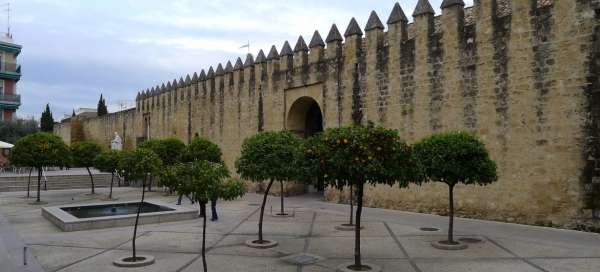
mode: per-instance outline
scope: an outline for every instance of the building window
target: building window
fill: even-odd
[[[0,121],[4,121],[4,110],[0,110]]]
[[[1,79],[0,80],[0,95],[3,95],[5,92],[5,81]]]

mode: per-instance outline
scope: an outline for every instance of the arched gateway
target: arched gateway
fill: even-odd
[[[294,101],[287,114],[287,118],[286,129],[295,133],[301,137],[306,138],[323,131],[323,119],[321,109],[317,101],[312,98],[307,96],[303,96]]]
[[[323,116],[321,110],[321,108],[316,100],[308,96],[302,96],[293,102],[287,113],[286,120],[286,129],[295,133],[301,137],[307,138],[323,131]],[[319,180],[315,186],[309,186],[309,191],[313,191],[324,192],[323,180]]]

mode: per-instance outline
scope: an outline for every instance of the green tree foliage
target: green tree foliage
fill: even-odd
[[[156,140],[152,139],[144,142],[140,144],[138,148],[147,148],[153,151],[159,156],[162,161],[164,165],[173,165],[178,162],[181,155],[185,151],[186,147],[184,143],[180,140],[175,138],[166,138],[168,139]]]
[[[136,238],[139,219],[139,214],[140,214],[145,195],[145,187],[146,181],[149,175],[157,175],[162,169],[162,162],[158,156],[151,150],[143,148],[139,148],[133,151],[122,151],[118,165],[118,168],[128,180],[142,180],[142,196],[138,206],[134,227],[134,231],[132,241],[132,260],[137,260],[136,249]]]
[[[97,107],[97,114],[98,116],[102,116],[108,114],[107,106],[102,94],[101,95],[98,102]]]
[[[180,159],[185,150],[186,146],[181,140],[174,138],[168,138],[166,139],[152,139],[144,142],[139,145],[138,148],[145,148],[151,150],[158,155],[161,160],[165,166],[170,166],[180,161]],[[170,182],[161,180],[160,185],[166,186],[173,191],[173,188],[169,187]],[[152,183],[154,176],[151,176],[148,185],[148,190],[151,191]],[[164,178],[168,178],[168,173],[164,173],[167,174]]]
[[[497,180],[496,165],[494,161],[490,159],[488,152],[483,143],[475,136],[467,132],[446,132],[434,134],[424,139],[414,145],[414,153],[423,166],[426,180],[446,183],[449,187],[449,219],[448,240],[444,242],[451,244],[457,244],[453,239],[453,218],[454,214],[453,195],[453,191],[456,184],[460,183],[468,185],[487,185]]]
[[[112,150],[102,152],[95,157],[94,162],[94,167],[100,171],[105,172],[111,173],[111,178],[110,189],[108,199],[112,199],[114,176],[118,169],[118,165],[120,158],[120,151]]]
[[[40,132],[22,137],[18,140],[13,148],[9,159],[17,165],[32,167],[36,168],[38,171],[38,178],[37,197],[36,202],[40,202],[40,185],[42,172],[42,168],[48,166],[67,166],[70,162],[70,151],[68,146],[64,143],[60,137],[53,134]]]
[[[12,121],[0,122],[0,139],[5,142],[14,143],[21,137],[38,132],[39,130],[37,121],[32,119],[17,119]]]
[[[87,171],[90,178],[91,184],[91,194],[95,194],[95,189],[93,177],[89,168],[94,166],[96,156],[102,152],[102,147],[95,142],[87,141],[77,142],[71,145],[71,150],[72,162],[75,167],[85,167]]]
[[[181,161],[186,162],[190,162],[200,160],[205,160],[211,162],[219,163],[222,162],[222,153],[220,147],[216,144],[212,142],[208,139],[203,137],[195,137],[191,142],[185,149],[181,156]]]
[[[248,179],[257,182],[261,182],[265,180],[270,180],[264,194],[261,209],[259,223],[258,243],[263,243],[262,226],[263,221],[264,209],[269,191],[274,181],[285,181],[293,179],[300,175],[297,161],[301,159],[301,148],[302,140],[297,136],[287,131],[282,131],[278,132],[262,132],[244,140],[242,147],[241,154],[235,164],[237,171],[243,179]],[[283,189],[281,193],[282,203],[281,207],[283,212]]]
[[[49,104],[47,104],[45,109],[42,113],[40,121],[41,132],[53,132],[54,123],[54,119],[53,118],[52,113],[50,110]]]
[[[224,163],[217,163],[204,160],[196,160],[196,161],[178,164],[174,167],[176,175],[184,183],[180,188],[182,194],[188,194],[194,196],[194,200],[202,204],[204,210],[208,201],[215,199],[223,199],[230,200],[242,196],[245,192],[245,187],[241,181],[234,179],[225,179],[229,177],[229,173]],[[206,217],[204,215],[203,220],[202,258],[204,271],[207,272],[207,267],[205,251]],[[201,211],[206,214],[205,210]]]
[[[325,179],[329,184],[339,187],[347,184],[352,185],[356,188],[357,207],[356,212],[355,243],[355,258],[354,269],[359,270],[363,268],[360,250],[360,238],[362,207],[364,187],[364,183],[393,185],[397,184],[401,187],[406,187],[411,182],[419,182],[421,178],[420,168],[417,161],[412,154],[410,147],[399,137],[397,131],[370,124],[366,126],[355,126],[327,129],[321,137],[323,143],[320,150],[321,158],[319,162],[326,173]]]

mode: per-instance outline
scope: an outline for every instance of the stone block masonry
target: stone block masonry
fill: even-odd
[[[476,0],[473,7],[464,7],[463,1],[444,1],[441,15],[436,16],[428,1],[420,0],[410,24],[399,3],[394,6],[385,26],[374,11],[363,29],[353,18],[342,34],[334,24],[323,42],[318,30],[307,44],[301,36],[293,48],[287,40],[279,53],[275,46],[258,54],[256,59],[251,55],[196,73],[138,92],[135,109],[81,121],[85,138],[107,145],[116,130],[123,138],[126,148],[132,148],[145,139],[175,137],[187,142],[196,134],[210,138],[222,147],[226,163],[231,169],[244,139],[260,131],[288,129],[305,136],[315,125],[311,113],[316,105],[325,128],[371,121],[398,130],[408,142],[414,142],[434,132],[461,129],[476,133],[486,144],[499,167],[500,182],[487,187],[460,187],[456,189],[457,212],[465,216],[521,223],[574,227],[599,224],[592,216],[600,211],[600,23],[600,2],[595,0]],[[366,205],[422,212],[446,213],[446,187],[438,183],[404,189],[372,186],[366,190]],[[71,123],[56,125],[55,132],[68,142],[72,134]],[[330,190],[325,193],[332,200],[337,199],[338,190]]]

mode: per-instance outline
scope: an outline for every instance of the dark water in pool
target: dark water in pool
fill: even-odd
[[[99,217],[120,215],[137,214],[138,204],[140,203],[123,203],[121,204],[111,204],[91,206],[76,207],[60,208],[70,214],[78,218],[86,218]],[[145,202],[143,202],[142,206],[141,213],[146,213],[168,211],[172,211],[173,209],[166,207],[153,204]]]

